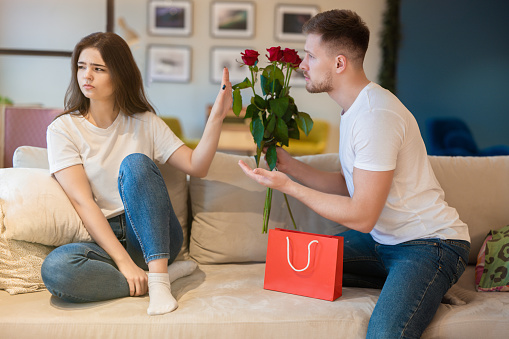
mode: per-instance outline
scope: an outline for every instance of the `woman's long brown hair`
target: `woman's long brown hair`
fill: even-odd
[[[90,99],[84,96],[79,86],[77,77],[78,65],[78,60],[82,51],[88,48],[97,48],[109,70],[115,93],[115,108],[119,108],[124,113],[130,115],[147,111],[155,113],[154,109],[145,95],[141,73],[127,44],[121,37],[114,33],[108,32],[97,32],[89,35],[83,38],[75,47],[72,55],[71,68],[71,80],[65,95],[64,104],[64,112],[59,116],[70,113],[78,113],[85,117],[88,112],[90,105]]]

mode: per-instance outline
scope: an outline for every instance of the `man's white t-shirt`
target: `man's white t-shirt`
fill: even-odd
[[[444,193],[433,172],[418,125],[414,117],[399,100],[389,91],[374,83],[370,83],[360,93],[350,108],[341,116],[339,156],[350,196],[354,195],[353,168],[371,171],[386,171],[395,170],[392,185],[384,208],[374,228],[370,233],[375,241],[382,244],[392,245],[411,240],[427,238],[453,239],[470,241],[467,225],[460,220],[457,211],[444,201]]]
[[[66,114],[53,121],[47,131],[47,140],[49,167],[52,174],[70,166],[82,164],[90,183],[94,197],[106,218],[110,218],[122,213],[124,209],[118,189],[117,181],[121,162],[127,155],[135,153],[142,153],[161,164],[165,163],[169,158],[183,143],[156,114],[150,112],[140,113],[129,116],[120,112],[114,122],[106,129],[97,127],[78,114]]]

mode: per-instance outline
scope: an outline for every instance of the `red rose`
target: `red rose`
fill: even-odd
[[[294,68],[298,67],[302,61],[298,54],[296,50],[287,48],[283,51],[283,62],[291,64]]]
[[[254,66],[257,64],[258,60],[259,53],[257,51],[249,49],[247,49],[243,52],[245,53],[241,53],[242,57],[242,59],[247,66]]]
[[[283,51],[281,51],[281,47],[280,46],[276,47],[272,47],[266,50],[269,52],[269,53],[270,54],[265,56],[272,62],[278,61],[282,61],[283,57]]]

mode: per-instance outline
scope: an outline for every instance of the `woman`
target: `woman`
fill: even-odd
[[[192,176],[202,177],[206,175],[216,150],[223,120],[232,103],[231,87],[227,68],[224,69],[221,89],[217,97],[200,142],[194,151],[185,146],[156,114],[145,96],[140,72],[126,42],[115,33],[94,33],[82,39],[75,47],[72,58],[72,78],[65,97],[65,111],[48,127],[47,139],[50,170],[66,193],[93,239],[94,243],[73,243],[56,248],[45,260],[42,267],[42,278],[48,289],[54,295],[69,302],[91,302],[129,296],[141,296],[149,292],[150,301],[147,312],[151,315],[169,313],[178,307],[177,301],[172,297],[169,272],[182,244],[183,238],[182,229],[174,213],[164,181],[153,160],[173,166]],[[196,266],[179,265],[170,273],[172,280],[192,272]]]

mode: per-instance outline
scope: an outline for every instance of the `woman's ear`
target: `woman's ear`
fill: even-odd
[[[335,60],[336,66],[335,64],[336,73],[340,73],[344,71],[346,67],[347,61],[346,57],[343,55],[340,55],[336,56]]]

